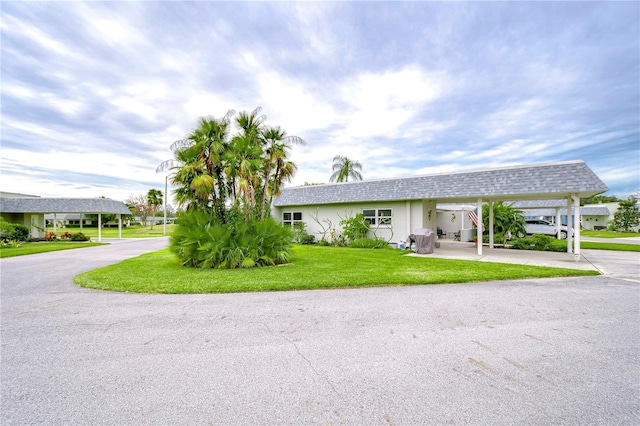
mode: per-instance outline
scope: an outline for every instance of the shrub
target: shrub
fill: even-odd
[[[315,236],[305,233],[299,237],[299,243],[304,245],[308,245],[316,243],[315,242]]]
[[[331,244],[325,239],[321,239],[318,243],[319,246],[328,246]]]
[[[0,248],[18,248],[22,246],[21,242],[14,240],[0,240]]]
[[[515,249],[524,250],[533,250],[533,246],[529,238],[519,238],[511,242],[511,248]]]
[[[89,241],[90,239],[91,238],[87,236],[80,232],[72,234],[69,237],[71,241]]]
[[[507,239],[506,238],[504,233],[498,233],[494,234],[494,243],[497,244],[506,244]],[[489,243],[489,235],[484,233],[483,238],[483,243]]]
[[[526,250],[548,251],[559,252],[566,252],[566,240],[558,240],[551,236],[539,234],[534,234],[532,238],[520,238],[511,242],[511,248],[515,249]]]
[[[315,241],[315,236],[311,235],[306,232],[306,223],[302,222],[295,222],[293,225],[293,231],[295,236],[294,239],[295,242],[305,245],[313,244]]]
[[[352,241],[366,238],[367,234],[369,230],[370,226],[369,222],[364,219],[364,215],[361,213],[359,213],[354,216],[340,221],[340,225],[343,227],[343,231],[342,235],[349,241]]]
[[[0,219],[0,239],[5,240],[26,241],[29,237],[29,228],[23,225],[19,224],[10,223]]]
[[[533,243],[534,250],[543,251],[548,251],[553,244],[554,238],[548,235],[540,234],[534,234],[531,239],[532,245]]]
[[[371,248],[375,249],[384,248],[389,248],[388,242],[382,239],[363,238],[357,239],[349,242],[348,247],[357,248]]]
[[[241,217],[231,215],[226,218],[227,222],[223,223],[217,216],[201,211],[191,211],[182,214],[176,221],[176,226],[170,240],[170,250],[177,255],[180,263],[185,266],[205,268],[216,268],[231,269],[235,268],[271,265],[287,263],[291,255],[291,243],[293,236],[291,229],[278,223],[270,217],[263,220],[256,220],[244,222]]]

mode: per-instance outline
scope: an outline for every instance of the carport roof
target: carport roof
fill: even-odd
[[[130,214],[129,210],[123,202],[104,198],[87,198],[83,199],[77,198],[10,198],[0,197],[0,212],[5,213],[84,213],[92,214],[105,213],[111,213]]]
[[[584,206],[580,208],[580,216],[609,216],[611,213],[607,207],[589,206]],[[524,216],[556,216],[556,210],[551,208],[547,209],[542,209],[528,209],[522,210]],[[559,211],[560,215],[566,215],[567,211],[566,207],[564,208],[560,208]]]
[[[274,200],[274,205],[278,207],[287,206],[380,201],[392,201],[430,199],[449,202],[464,202],[475,201],[479,198],[486,200],[510,200],[565,199],[573,194],[585,198],[605,192],[609,189],[582,160],[507,167],[500,168],[409,177],[288,188],[284,188],[281,195]]]

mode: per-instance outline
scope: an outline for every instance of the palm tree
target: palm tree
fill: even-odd
[[[348,158],[349,157],[337,155],[333,159],[332,171],[335,172],[330,176],[330,181],[343,182],[348,182],[349,176],[355,180],[362,180],[362,175],[359,170],[362,170],[362,165],[357,161],[353,161]]]
[[[265,129],[262,135],[265,142],[265,146],[263,160],[263,186],[261,190],[260,213],[260,217],[263,218],[269,213],[272,202],[274,196],[280,195],[280,187],[282,183],[290,181],[296,169],[296,165],[287,160],[293,145],[306,145],[306,143],[302,138],[295,136],[287,136],[285,131],[277,127]],[[266,199],[267,195],[270,195],[268,205]],[[288,166],[289,170],[285,170]]]
[[[223,159],[229,149],[228,132],[230,118],[235,112],[230,110],[223,119],[201,118],[198,126],[187,138],[174,142],[171,147],[176,157],[176,161],[172,163],[172,168],[177,170],[172,180],[173,184],[179,186],[176,195],[177,201],[188,209],[199,208],[213,208],[214,213],[219,217],[224,214],[226,200],[230,193],[230,189],[224,173]]]
[[[268,215],[273,196],[279,194],[282,183],[290,181],[296,168],[288,159],[291,148],[296,144],[305,145],[304,141],[296,136],[288,136],[285,131],[277,127],[268,127],[263,124],[265,116],[259,114],[262,109],[258,108],[251,112],[240,112],[234,119],[235,111],[230,111],[223,119],[201,118],[198,127],[184,139],[175,142],[171,147],[175,156],[174,160],[165,161],[158,167],[158,171],[173,170],[172,183],[177,187],[175,191],[176,199],[181,206],[186,206],[187,210],[208,210],[224,222],[230,208],[241,210],[245,221],[256,218],[263,219]],[[230,138],[229,130],[232,118],[239,132]]]
[[[147,205],[150,209],[152,213],[151,230],[155,222],[155,213],[157,212],[158,206],[162,205],[163,201],[163,195],[162,191],[155,189],[150,189],[147,194]]]

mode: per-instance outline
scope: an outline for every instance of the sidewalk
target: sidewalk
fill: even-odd
[[[491,249],[487,247],[483,247],[483,256],[478,256],[475,243],[464,242],[444,241],[440,240],[440,248],[436,248],[433,254],[428,255],[408,254],[412,256],[434,257],[438,258],[466,260],[473,260],[483,262],[492,262],[555,267],[586,270],[600,270],[582,255],[580,261],[575,261],[573,253],[546,252],[538,251],[515,250],[511,249],[497,248]]]

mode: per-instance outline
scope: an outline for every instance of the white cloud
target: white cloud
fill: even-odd
[[[638,21],[629,18],[638,6],[621,3],[510,6],[501,4],[381,3],[174,3],[152,2],[122,3],[5,3],[2,12],[2,146],[3,184],[25,182],[30,176],[43,188],[60,191],[59,196],[82,190],[82,185],[57,184],[68,171],[87,175],[96,187],[117,191],[123,175],[136,187],[164,180],[154,173],[156,165],[170,157],[169,144],[190,132],[200,116],[222,117],[228,109],[251,110],[261,105],[270,125],[279,125],[290,134],[303,137],[309,145],[294,149],[293,158],[300,168],[296,182],[329,180],[332,157],[339,154],[362,162],[365,179],[581,158],[591,165],[607,163],[616,167],[598,169],[608,184],[625,187],[637,184],[638,98]]]
[[[347,114],[345,134],[350,137],[365,138],[376,136],[397,137],[403,135],[405,131],[403,127],[425,107],[446,93],[449,89],[449,83],[447,77],[435,73],[431,74],[426,72],[416,65],[410,65],[398,71],[370,72],[358,75],[342,84],[341,91],[342,97],[349,105],[350,110]]]

